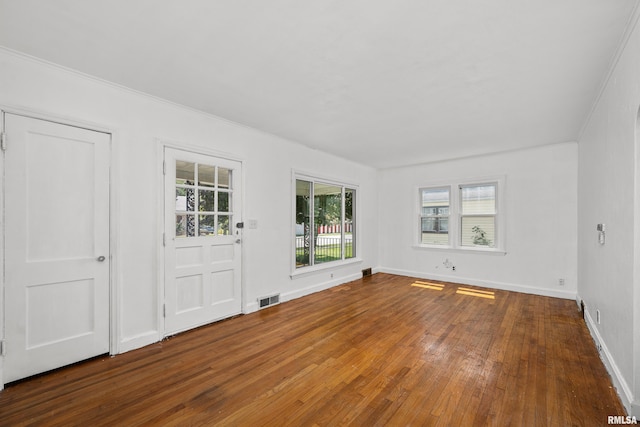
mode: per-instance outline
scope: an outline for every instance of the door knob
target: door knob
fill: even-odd
[[[97,259],[98,262],[104,262],[106,258],[104,257],[106,256],[99,256]]]

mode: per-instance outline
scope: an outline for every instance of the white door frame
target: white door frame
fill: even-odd
[[[241,204],[240,217],[244,219],[245,199],[245,190],[246,183],[244,161],[237,156],[224,152],[186,143],[157,138],[156,142],[157,172],[157,234],[158,238],[157,253],[158,266],[157,273],[157,318],[158,340],[162,340],[165,336],[166,330],[164,312],[165,268],[165,248],[164,244],[165,222],[165,180],[165,173],[164,154],[166,148],[190,152],[235,161],[241,163],[241,176],[243,184],[240,196]],[[246,293],[245,288],[245,280],[244,243],[245,235],[243,231],[240,236],[243,241],[240,254],[241,258],[241,283],[240,287],[241,297],[241,313],[247,313],[246,301],[244,297]]]
[[[32,118],[109,134],[110,135],[109,158],[109,257],[110,264],[109,279],[109,354],[113,355],[119,353],[120,333],[120,307],[118,303],[119,290],[117,283],[118,247],[117,232],[118,226],[115,214],[118,208],[117,185],[113,172],[116,164],[116,133],[108,127],[99,124],[86,122],[41,111],[9,106],[0,104],[0,133],[4,133],[5,129],[4,117],[6,113]],[[5,264],[4,243],[0,246],[0,341],[3,345],[0,349],[0,391],[4,388],[5,303],[4,299],[5,287],[4,279],[5,273]],[[4,208],[5,169],[4,160],[4,152],[0,150],[0,207]],[[0,227],[0,240],[4,242],[5,237],[4,224],[4,212],[2,212],[2,223]]]

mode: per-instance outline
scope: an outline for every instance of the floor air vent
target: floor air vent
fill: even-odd
[[[275,305],[280,303],[280,294],[264,297],[258,299],[259,307],[259,308],[263,308],[268,306]]]

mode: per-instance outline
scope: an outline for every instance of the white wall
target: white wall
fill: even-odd
[[[577,187],[577,147],[575,143],[563,143],[539,148],[381,171],[380,206],[380,261],[382,270],[395,273],[566,298],[575,298],[577,287],[577,238],[576,231]],[[416,205],[418,195],[417,188],[444,182],[455,184],[459,181],[498,175],[505,176],[505,242],[506,254],[502,255],[413,247],[419,228]],[[455,271],[442,265],[447,259],[457,267]],[[560,277],[566,281],[564,287],[558,284]]]
[[[159,190],[161,141],[177,142],[225,153],[243,161],[244,181],[244,219],[257,219],[258,229],[244,230],[243,261],[244,304],[248,312],[257,309],[256,298],[279,291],[285,300],[307,294],[360,276],[363,268],[377,266],[377,170],[309,149],[292,142],[173,104],[0,49],[0,106],[24,109],[70,121],[91,124],[113,132],[112,170],[116,200],[113,222],[115,227],[114,285],[119,295],[116,351],[125,351],[154,342],[161,338],[159,329],[160,267],[161,194]],[[360,245],[358,255],[364,260],[360,263],[319,272],[294,279],[290,277],[292,262],[292,173],[293,169],[358,185]]]
[[[613,377],[624,403],[636,416],[640,416],[640,242],[640,200],[639,157],[640,147],[635,135],[640,97],[640,32],[637,27],[630,37],[601,95],[579,142],[579,214],[578,218],[579,236],[579,296],[585,301],[588,323],[595,338],[603,346],[603,357]],[[599,222],[606,224],[606,244],[600,245],[597,241],[596,226]],[[601,323],[596,323],[596,311],[600,311]]]

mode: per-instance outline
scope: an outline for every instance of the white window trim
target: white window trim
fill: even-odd
[[[290,277],[293,279],[305,276],[320,271],[362,262],[362,259],[359,254],[361,249],[360,240],[360,189],[358,185],[347,182],[293,170],[292,172],[291,209],[292,217],[290,221],[291,225],[291,253],[290,258],[291,262]],[[295,260],[296,256],[295,236],[296,230],[295,218],[296,204],[296,180],[302,180],[314,183],[320,183],[338,186],[343,188],[343,198],[345,189],[351,189],[355,190],[355,237],[354,242],[356,250],[356,257],[333,261],[296,268],[296,264]],[[344,204],[342,216],[344,216]]]
[[[506,225],[505,204],[505,196],[506,176],[490,176],[459,180],[452,180],[445,182],[435,182],[424,185],[416,186],[414,191],[416,204],[417,221],[413,221],[413,227],[418,229],[415,233],[414,248],[421,249],[483,254],[506,255],[506,249],[505,229]],[[460,205],[461,197],[461,187],[480,184],[496,184],[496,210],[495,214],[496,230],[495,247],[491,248],[476,246],[461,246],[461,222],[462,214]],[[449,235],[449,245],[422,244],[420,222],[422,215],[422,202],[421,198],[422,190],[445,188],[450,188]]]

